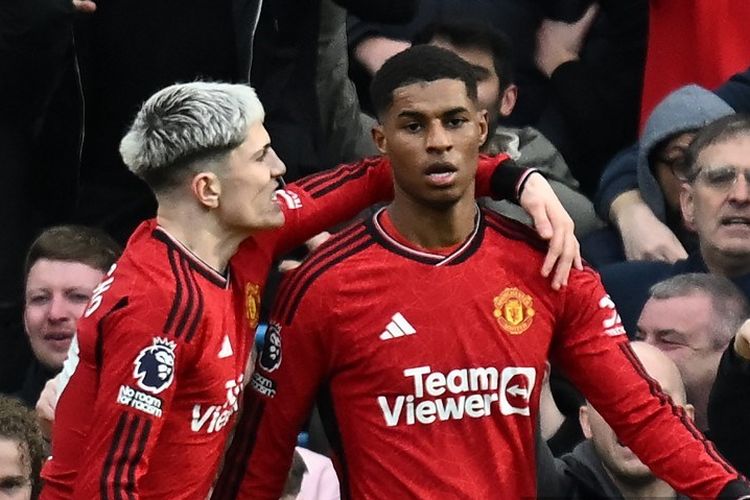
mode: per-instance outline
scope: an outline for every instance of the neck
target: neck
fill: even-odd
[[[164,209],[160,203],[156,219],[158,224],[173,237],[217,272],[223,273],[226,269],[230,259],[237,250],[238,246],[248,235],[241,235],[227,230],[218,224],[214,217],[208,212],[196,213],[196,210],[181,210],[179,206],[172,209]]]
[[[656,498],[662,499],[675,498],[676,496],[674,489],[661,479],[654,477],[649,482],[632,482],[624,481],[607,471],[619,491],[624,499],[633,499]]]
[[[730,255],[722,254],[714,248],[711,248],[701,242],[700,246],[701,254],[708,270],[712,273],[729,278],[735,277],[750,273],[750,256],[746,255]]]
[[[396,194],[393,201],[387,208],[391,220],[399,233],[409,241],[425,249],[435,249],[448,247],[460,243],[468,238],[474,229],[474,225],[477,207],[471,192],[472,199],[463,200],[446,207],[431,207],[421,204],[406,196],[396,186]]]

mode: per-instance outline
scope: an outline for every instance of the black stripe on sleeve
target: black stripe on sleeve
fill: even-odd
[[[182,271],[187,290],[187,301],[179,320],[175,328],[175,337],[178,338],[182,335],[190,316],[193,311],[195,296],[197,287],[194,278],[190,272],[190,266],[185,258],[180,258],[180,267]]]
[[[112,467],[115,455],[119,447],[120,442],[127,420],[127,413],[122,413],[120,416],[116,425],[110,448],[107,454],[100,479],[100,495],[103,500],[109,500],[108,479],[112,472]]]
[[[168,335],[173,325],[182,300],[183,290],[182,278],[175,258],[176,250],[169,248],[168,251],[168,258],[171,270],[175,280],[175,293],[171,307],[163,329],[163,332]]]
[[[122,452],[117,463],[113,480],[114,500],[122,500],[122,489],[121,480],[125,466],[132,451],[134,440],[135,442],[136,434],[140,421],[140,417],[137,416],[133,416],[128,431],[126,439],[124,443]]]
[[[202,290],[196,285],[197,290],[198,304],[196,310],[195,315],[187,331],[185,341],[189,343],[192,339],[198,329],[199,322],[203,314],[204,306],[204,299]]]
[[[127,465],[128,469],[127,476],[127,481],[125,486],[125,490],[128,496],[128,500],[135,500],[135,494],[136,472],[147,443],[153,421],[146,420],[139,437],[137,447],[135,453],[130,458]]]
[[[311,197],[315,199],[323,196],[340,187],[344,184],[351,181],[362,177],[367,174],[367,168],[361,168],[342,176],[335,181],[310,192]]]

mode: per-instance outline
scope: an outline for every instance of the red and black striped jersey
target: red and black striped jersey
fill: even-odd
[[[655,473],[692,497],[713,498],[731,481],[740,477],[715,453],[714,449],[645,374],[630,349],[616,310],[593,270],[572,271],[567,287],[556,293],[539,273],[545,251],[528,229],[488,212],[478,212],[473,233],[460,246],[439,254],[413,247],[387,227],[382,211],[370,220],[352,226],[328,242],[281,285],[264,347],[244,397],[246,405],[216,491],[221,499],[279,499],[298,432],[316,401],[335,454],[343,498],[372,499],[397,498],[535,498],[536,491],[534,434],[545,362],[551,356],[611,424],[621,438],[651,466]]]
[[[271,265],[279,256],[332,225],[349,219],[368,206],[391,197],[393,189],[389,163],[382,158],[373,158],[306,178],[276,193],[286,219],[282,229],[259,233],[243,242],[231,261],[227,278],[212,270],[151,220],[141,225],[132,236],[122,256],[95,291],[92,301],[78,326],[78,333],[64,368],[64,385],[56,411],[52,456],[42,472],[45,482],[42,499],[138,498],[171,499],[205,498],[210,490],[232,425],[260,309],[260,297]],[[489,194],[492,174],[505,157],[484,158],[476,186],[479,194]]]

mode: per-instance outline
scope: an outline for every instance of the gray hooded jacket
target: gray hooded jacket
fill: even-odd
[[[715,94],[697,85],[686,85],[672,92],[654,109],[649,117],[641,137],[638,154],[637,173],[639,189],[644,200],[658,218],[663,221],[666,219],[666,207],[664,195],[649,162],[649,157],[655,147],[668,138],[693,130],[698,129],[715,120],[735,112],[730,106]]]

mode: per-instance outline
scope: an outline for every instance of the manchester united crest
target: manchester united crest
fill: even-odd
[[[498,296],[494,298],[493,303],[495,308],[493,314],[499,324],[504,330],[513,335],[519,335],[528,329],[532,324],[535,313],[532,297],[514,286],[513,288],[507,288]]]
[[[258,325],[260,313],[260,286],[254,283],[248,282],[245,287],[246,303],[246,316],[251,330],[254,330]]]

